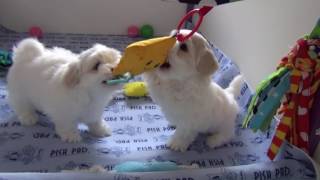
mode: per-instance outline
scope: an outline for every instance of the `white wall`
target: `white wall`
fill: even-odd
[[[246,0],[244,1],[218,6],[211,11],[205,19],[201,28],[204,33],[219,47],[230,57],[237,62],[241,70],[249,81],[253,88],[270,73],[274,71],[280,59],[286,54],[297,39],[305,34],[310,33],[317,20],[320,15],[320,0]]]
[[[129,24],[141,25],[145,23],[153,24],[156,34],[166,34],[175,28],[180,18],[185,12],[186,5],[180,3],[176,0],[0,0],[0,23],[8,27],[18,31],[27,31],[31,25],[38,25],[46,32],[88,33],[109,34],[126,34],[126,30]]]
[[[209,38],[229,56],[235,60],[253,87],[275,69],[276,65],[281,57],[287,53],[291,45],[294,44],[295,40],[304,34],[310,32],[320,14],[320,0],[247,0],[218,6],[213,9],[205,18],[201,29]],[[0,0],[0,23],[8,27],[18,31],[26,31],[32,25],[37,25],[42,27],[45,32],[91,33],[106,34],[126,34],[126,29],[129,24],[133,24],[140,25],[144,23],[152,23],[157,34],[167,34],[171,29],[175,28],[179,20],[184,14],[185,8],[185,4],[181,4],[176,0]]]

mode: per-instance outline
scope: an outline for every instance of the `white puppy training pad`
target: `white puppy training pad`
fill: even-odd
[[[222,179],[226,180],[253,179],[315,179],[315,172],[311,162],[303,153],[286,144],[276,161],[272,162],[267,158],[266,154],[273,132],[261,133],[254,133],[249,129],[241,129],[241,123],[247,103],[251,96],[251,92],[246,83],[243,86],[241,96],[237,99],[242,108],[242,112],[237,118],[236,137],[223,146],[213,149],[206,147],[204,139],[205,135],[201,135],[191,146],[187,152],[181,153],[170,151],[165,144],[174,131],[167,123],[159,107],[148,97],[138,98],[128,98],[118,94],[106,109],[103,117],[109,123],[113,130],[112,137],[96,138],[87,133],[85,128],[81,127],[82,131],[83,142],[71,144],[62,142],[55,133],[53,125],[44,115],[40,115],[41,120],[35,127],[22,127],[8,105],[6,84],[4,76],[0,80],[0,173],[0,179],[15,179],[19,178],[30,179],[56,179],[60,178],[89,179],[171,179]],[[173,161],[180,165],[198,164],[200,169],[173,171],[169,172],[112,174],[108,173],[98,174],[58,173],[62,170],[68,170],[76,168],[85,169],[97,164],[101,165],[108,170],[112,169],[115,165],[129,160],[142,161]],[[57,34],[45,34],[42,40],[47,46],[61,46],[78,52],[89,47],[96,42],[102,43],[118,49],[123,50],[127,44],[138,39],[131,39],[125,36],[58,34]],[[220,68],[212,79],[223,87],[227,87],[232,78],[239,73],[238,68],[218,49],[214,48],[215,54],[219,60]],[[0,27],[0,48],[8,50],[19,40],[28,35],[24,33],[16,33]],[[30,172],[25,174],[14,172]],[[48,172],[41,174],[36,172]]]

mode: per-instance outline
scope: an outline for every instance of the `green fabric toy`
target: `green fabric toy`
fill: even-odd
[[[290,73],[288,68],[282,67],[270,75],[258,85],[256,92],[251,101],[249,106],[248,111],[243,123],[243,127],[247,127],[249,126],[255,131],[259,130],[265,131],[268,127],[276,111],[280,105],[280,101],[283,96],[289,87],[289,81]]]

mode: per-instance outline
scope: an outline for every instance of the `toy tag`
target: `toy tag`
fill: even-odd
[[[310,39],[315,39],[320,38],[320,18],[319,18],[314,28],[310,34]]]

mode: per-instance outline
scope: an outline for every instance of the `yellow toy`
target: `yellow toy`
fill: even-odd
[[[128,72],[132,75],[137,75],[149,70],[153,69],[159,66],[164,63],[167,56],[169,50],[172,48],[176,41],[176,37],[162,37],[158,38],[155,38],[147,40],[141,41],[131,44],[127,47],[121,60],[119,64],[113,71],[113,76],[118,76],[124,74]]]
[[[131,82],[124,85],[124,94],[129,97],[138,97],[147,96],[148,93],[146,85],[144,82]]]

